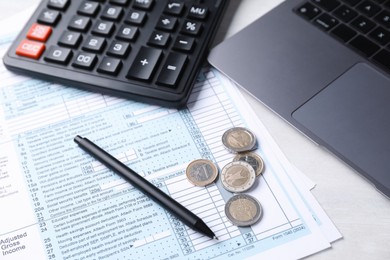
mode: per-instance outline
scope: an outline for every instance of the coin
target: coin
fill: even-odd
[[[222,138],[222,142],[227,149],[232,152],[235,153],[250,151],[254,149],[256,145],[256,138],[254,134],[252,132],[245,128],[241,127],[236,127],[229,129],[223,134]]]
[[[258,176],[263,172],[264,168],[264,162],[262,158],[258,155],[255,153],[251,152],[247,152],[245,153],[237,154],[233,160],[234,161],[244,161],[248,163],[254,168],[256,175],[257,176]]]
[[[218,169],[214,163],[212,161],[204,159],[193,160],[187,167],[186,170],[186,175],[188,179],[193,185],[198,186],[205,186],[210,184],[215,181],[216,178],[218,174]]]
[[[256,177],[255,172],[253,168],[249,163],[241,161],[232,162],[227,164],[222,170],[221,175],[221,181],[225,189],[231,192],[243,192],[251,188],[254,184]]]
[[[225,205],[225,214],[227,218],[231,221],[233,225],[240,226],[249,226],[254,224],[259,221],[262,215],[262,208],[260,203],[253,197],[249,195],[245,194],[239,194],[230,198]]]

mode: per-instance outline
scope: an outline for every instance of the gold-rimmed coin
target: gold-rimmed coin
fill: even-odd
[[[260,202],[253,197],[249,195],[245,194],[239,194],[232,197],[226,202],[225,207],[225,214],[227,218],[231,221],[233,225],[240,226],[249,226],[254,224],[259,221],[262,215],[262,208]]]
[[[237,153],[250,151],[256,148],[256,138],[254,134],[249,130],[245,128],[241,127],[234,127],[225,131],[222,137],[222,143],[230,152]]]
[[[254,170],[252,166],[248,163],[243,161],[238,161],[229,163],[222,169],[221,174],[221,181],[225,189],[231,192],[236,193],[243,192],[249,190],[254,184],[256,179],[256,175]]]
[[[218,175],[218,169],[214,163],[212,161],[204,159],[193,160],[187,167],[186,170],[186,174],[187,178],[193,185],[198,186],[206,186],[214,182],[216,179]]]
[[[242,153],[238,154],[234,157],[233,161],[244,161],[250,164],[254,169],[257,177],[260,176],[264,169],[264,162],[262,158],[257,154],[253,152],[245,152],[247,153]]]

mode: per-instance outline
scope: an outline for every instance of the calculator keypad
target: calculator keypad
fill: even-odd
[[[150,90],[145,94],[146,101],[163,98],[163,92],[172,93],[166,95],[181,96],[178,98],[166,97],[173,100],[162,101],[158,103],[176,106],[188,97],[187,88],[193,88],[186,83],[189,77],[194,81],[193,71],[199,69],[201,64],[199,56],[203,55],[206,49],[204,45],[210,41],[214,29],[223,9],[224,0],[197,1],[193,0],[85,0],[81,1],[71,0],[47,0],[42,2],[35,15],[28,24],[26,34],[16,41],[13,56],[26,58],[56,69],[53,78],[61,80],[61,69],[72,70],[78,73],[88,72],[97,79],[90,82],[82,82],[90,85],[99,84],[99,76],[113,80],[112,86],[98,86],[107,89],[109,93],[120,92],[124,94],[128,91],[130,96],[145,95],[141,92],[132,93],[132,88],[143,87]],[[121,87],[127,83],[129,87]]]

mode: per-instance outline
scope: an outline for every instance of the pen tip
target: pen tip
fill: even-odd
[[[219,240],[215,235],[213,238],[214,239]]]
[[[77,135],[74,137],[74,141],[77,143],[84,138],[80,137],[82,136]]]

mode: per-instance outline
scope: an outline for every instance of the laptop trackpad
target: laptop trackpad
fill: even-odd
[[[376,185],[383,185],[389,189],[390,185],[389,169],[390,149],[390,79],[379,73],[364,63],[358,63],[293,113],[293,118],[330,146],[329,149],[343,157],[349,162],[353,162],[366,173],[369,173],[374,180],[367,176]]]

